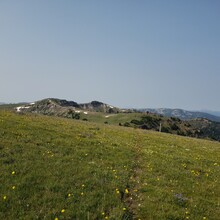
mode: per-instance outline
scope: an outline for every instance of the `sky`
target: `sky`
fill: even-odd
[[[219,100],[220,86],[220,0],[99,0],[9,0],[0,0],[0,102],[13,102],[34,101],[50,97],[72,100],[81,103],[97,100],[119,107],[150,108],[158,108],[162,107],[192,110],[208,109],[214,111],[220,111],[220,104]]]

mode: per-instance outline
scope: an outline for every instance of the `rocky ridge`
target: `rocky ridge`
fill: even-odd
[[[85,103],[79,104],[76,102],[72,101],[68,101],[64,99],[48,98],[39,101],[23,105],[15,108],[16,112],[25,112],[38,113],[42,114],[59,116],[68,117],[72,117],[76,114],[79,113],[88,114],[88,112],[99,112],[108,113],[108,114],[121,112],[121,110],[120,109],[104,103],[97,101],[93,101],[89,103]]]

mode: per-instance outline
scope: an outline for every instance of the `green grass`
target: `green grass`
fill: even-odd
[[[219,219],[220,211],[220,189],[219,185],[220,175],[220,143],[183,137],[162,133],[102,124],[52,117],[24,114],[17,114],[6,111],[0,111],[0,159],[1,163],[0,172],[0,219],[111,219]]]
[[[133,119],[137,119],[140,120],[143,115],[143,113],[123,113],[111,114],[107,114],[95,112],[88,112],[90,113],[86,115],[82,113],[80,114],[80,118],[82,119],[86,119],[90,122],[101,123],[106,123],[106,122],[110,125],[119,125],[119,123],[123,124],[127,122],[129,122]]]

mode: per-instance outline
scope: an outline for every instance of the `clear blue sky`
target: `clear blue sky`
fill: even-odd
[[[63,98],[80,102],[86,102],[97,100],[121,107],[160,107],[181,108],[191,110],[207,109],[214,110],[220,110],[219,96],[220,92],[220,0],[214,0],[118,0],[37,0],[33,1],[27,0],[0,0],[0,101],[7,102],[33,101],[49,97]]]

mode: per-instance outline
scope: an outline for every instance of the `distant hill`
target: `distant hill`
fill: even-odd
[[[155,109],[153,108],[147,108],[145,109],[138,109],[139,111],[144,112],[149,112],[153,113],[158,114],[169,117],[176,117],[181,119],[182,120],[187,120],[199,118],[204,118],[208,119],[212,121],[220,122],[220,117],[208,113],[202,112],[187,111],[182,109],[178,109],[160,108]]]
[[[109,114],[113,113],[117,113],[121,111],[120,109],[104,103],[97,101],[93,101],[89,103],[85,103],[79,104],[77,102],[64,100],[64,99],[51,98],[47,98],[42,100],[27,104],[19,106],[15,108],[17,112],[27,112],[38,113],[48,115],[52,115],[65,117],[72,118],[78,117],[77,114],[82,113],[86,115],[88,112],[86,111],[92,112],[96,112],[109,113]]]
[[[220,118],[220,111],[213,111],[209,110],[205,110],[201,112],[205,112],[212,115],[219,116]]]
[[[220,141],[220,122],[217,122],[209,120],[204,118],[200,118],[188,120],[182,120],[176,117],[169,117],[152,113],[142,113],[139,118],[135,118],[122,124],[123,125],[129,127],[140,128],[146,130],[162,131],[160,132],[175,134],[183,136],[194,137],[213,140]]]

